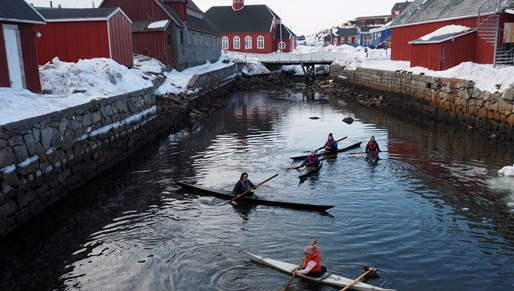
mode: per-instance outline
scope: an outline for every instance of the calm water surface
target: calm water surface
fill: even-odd
[[[350,277],[357,277],[364,265],[376,267],[381,278],[368,282],[383,287],[404,290],[514,290],[514,177],[498,178],[497,170],[514,162],[514,148],[512,143],[490,140],[483,134],[434,123],[408,120],[320,95],[304,96],[294,93],[274,94],[263,91],[233,95],[228,107],[197,127],[169,135],[152,143],[123,163],[84,187],[1,241],[0,290],[280,290],[290,277],[250,261],[243,250],[297,264],[303,255],[303,248],[317,238],[325,264],[331,271]],[[180,190],[173,181],[183,180],[218,189],[231,189],[243,171],[249,172],[251,181],[257,183],[277,173],[278,177],[261,186],[256,193],[268,199],[336,205],[326,213],[322,213],[261,206],[247,208],[231,205],[212,197],[202,197]],[[370,135],[375,135],[384,153],[377,165],[370,165],[358,154],[341,153],[336,160],[326,161],[319,174],[299,184],[298,171],[287,169],[299,163],[287,158],[321,146],[330,131],[337,138],[348,136],[339,145],[343,147],[362,141],[362,147],[349,152],[362,152]],[[311,284],[295,279],[289,290],[334,290],[329,287]],[[341,122],[348,115],[356,120],[351,125]]]

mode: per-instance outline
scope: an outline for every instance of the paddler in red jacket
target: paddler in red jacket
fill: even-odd
[[[304,257],[303,261],[302,268],[295,271],[296,274],[300,274],[309,276],[314,277],[318,277],[322,275],[326,272],[326,268],[320,264],[321,260],[323,259],[319,256],[320,252],[316,245],[309,245],[304,250]]]

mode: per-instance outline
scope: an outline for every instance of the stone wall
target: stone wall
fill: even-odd
[[[20,224],[26,221],[70,192],[132,153],[157,134],[156,125],[157,112],[154,88],[149,88],[139,91],[114,97],[94,100],[88,103],[56,112],[0,126],[0,236],[5,234]]]
[[[482,129],[499,137],[514,140],[514,113],[513,109],[514,97],[514,89],[510,88],[501,93],[493,93],[482,91],[475,87],[473,81],[460,79],[433,77],[424,75],[417,75],[407,71],[389,71],[359,68],[355,70],[346,70],[338,65],[332,65],[330,76],[337,82],[341,82],[359,87],[373,90],[385,94],[389,105],[392,109],[415,114],[422,114],[439,121],[461,123],[467,126]]]

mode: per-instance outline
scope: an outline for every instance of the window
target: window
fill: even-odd
[[[245,49],[252,49],[252,37],[250,36],[246,36],[245,39]]]
[[[234,49],[240,49],[240,38],[239,36],[235,36],[233,42],[234,40],[233,46],[234,44]]]
[[[222,49],[227,50],[225,49],[229,49],[229,44],[228,37],[224,36],[223,38],[222,36]]]
[[[282,50],[286,48],[286,46],[285,42],[281,41],[278,46],[279,49]]]
[[[257,48],[260,49],[264,49],[264,37],[262,36],[258,36],[257,39]]]

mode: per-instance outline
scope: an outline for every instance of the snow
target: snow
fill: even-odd
[[[501,176],[514,176],[514,166],[504,166],[502,169],[498,170],[498,175]]]
[[[448,25],[438,29],[433,32],[426,35],[422,36],[419,40],[427,41],[431,39],[436,37],[450,34],[454,34],[469,30],[470,30],[470,28],[465,26],[457,25]]]
[[[40,67],[41,84],[45,94],[34,94],[26,90],[6,88],[0,88],[0,125],[32,117],[41,115],[86,103],[93,99],[106,98],[153,86],[152,81],[158,77],[165,78],[163,84],[156,89],[156,94],[163,95],[168,93],[179,94],[188,90],[187,85],[194,75],[223,68],[234,64],[222,62],[227,59],[247,61],[247,65],[243,70],[243,74],[250,75],[269,74],[270,72],[260,63],[246,58],[246,54],[224,53],[217,62],[204,64],[186,69],[181,72],[174,70],[166,72],[163,64],[157,60],[144,56],[136,56],[134,60],[134,66],[131,70],[111,60],[104,58],[81,60],[76,63],[63,62],[57,59]],[[409,71],[415,74],[424,73],[429,76],[466,79],[474,81],[477,88],[491,92],[502,92],[509,88],[514,88],[514,66],[499,68],[495,68],[491,65],[482,65],[469,62],[464,63],[445,71],[433,71],[420,67],[410,68],[410,63],[406,61],[390,61],[391,50],[357,48],[348,45],[320,47],[321,41],[314,36],[306,36],[306,43],[311,45],[299,46],[295,54],[306,54],[320,51],[337,53],[338,57],[335,62],[343,66],[348,70],[354,70],[359,67],[394,71],[398,70]],[[302,75],[304,71],[298,66],[283,66],[282,70]]]
[[[162,28],[166,27],[169,21],[170,20],[163,20],[155,22],[154,22],[148,25],[147,28],[150,29],[155,29]]]

